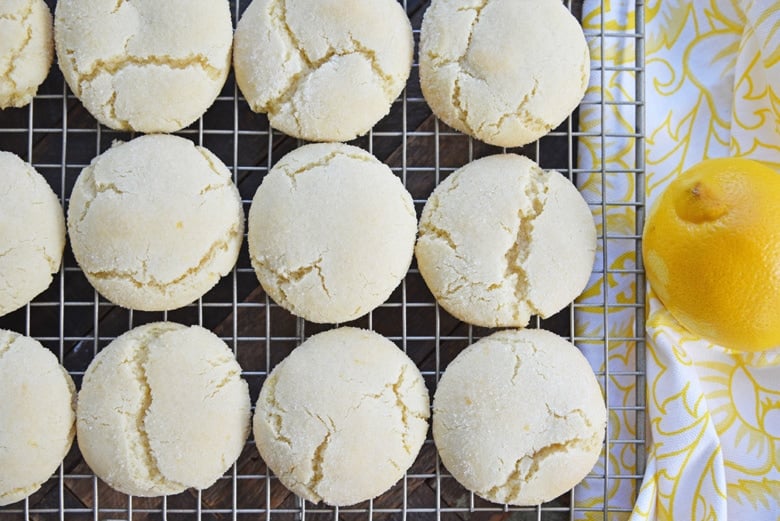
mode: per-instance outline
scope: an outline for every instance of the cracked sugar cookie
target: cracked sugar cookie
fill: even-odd
[[[229,347],[211,332],[198,326],[186,327],[169,321],[137,327],[119,337],[98,354],[87,369],[78,398],[77,417],[77,439],[82,455],[94,473],[113,488],[125,494],[148,497],[180,493],[188,488],[206,489],[217,481],[238,458],[249,433],[250,421],[250,398],[247,384],[241,377],[241,369]]]
[[[389,113],[392,103],[402,92],[411,71],[414,45],[411,24],[397,0],[253,0],[237,25],[235,36],[234,66],[238,85],[253,111],[268,114],[271,126],[289,135],[311,141],[348,141],[368,132],[372,126]]]
[[[22,500],[38,490],[41,486],[56,470],[70,449],[75,432],[75,387],[70,377],[51,352],[34,339],[9,331],[0,330],[0,507]]]
[[[564,494],[582,480],[598,461],[605,434],[606,410],[600,387],[588,362],[575,346],[555,334],[542,330],[505,330],[480,340],[463,351],[447,367],[437,387],[433,409],[433,437],[443,463],[458,482],[481,497],[499,503],[518,505],[537,505]]]
[[[420,233],[415,252],[420,272],[438,302],[451,314],[461,320],[484,327],[525,327],[533,314],[546,318],[564,308],[585,289],[594,264],[596,245],[596,227],[588,206],[574,185],[558,172],[542,170],[536,163],[523,156],[507,154],[486,157],[472,162],[451,175],[437,187],[425,205],[420,222]]]
[[[58,0],[55,12],[55,37],[58,63],[69,86],[91,114],[101,123],[114,129],[148,133],[177,131],[193,123],[211,106],[225,83],[229,71],[232,42],[232,25],[229,2],[224,0]]]
[[[411,196],[390,169],[365,150],[342,144],[312,144],[300,148],[283,157],[264,179],[253,200],[249,215],[249,250],[252,264],[265,291],[279,304],[295,314],[313,322],[324,323],[346,322],[364,315],[386,301],[405,276],[412,260],[417,221]]]
[[[68,210],[68,228],[74,255],[88,280],[108,300],[123,307],[146,311],[162,311],[182,307],[201,297],[234,267],[243,238],[244,216],[240,196],[229,171],[220,160],[205,148],[195,146],[190,140],[168,135],[151,135],[140,137],[126,143],[118,143],[95,159],[80,174],[74,186]]]
[[[0,75],[0,109],[11,107],[22,107],[30,103],[38,88],[47,76],[51,66],[54,50],[52,31],[52,17],[48,7],[43,0],[3,0],[0,4]]]
[[[43,177],[29,164],[10,152],[0,152],[0,317],[22,307],[50,286],[54,274],[58,272],[65,243],[65,223],[62,207],[59,200]]]
[[[434,0],[424,16],[421,32],[420,61],[420,78],[423,95],[435,114],[448,125],[490,144],[505,147],[516,147],[535,141],[563,122],[582,100],[588,85],[590,70],[589,52],[582,28],[560,0]]]
[[[340,506],[352,505],[382,494],[396,483],[413,463],[427,435],[429,412],[429,396],[420,372],[411,360],[389,340],[374,332],[352,328],[342,328],[314,335],[297,348],[274,369],[262,387],[254,416],[254,437],[261,456],[286,487],[306,500]]]

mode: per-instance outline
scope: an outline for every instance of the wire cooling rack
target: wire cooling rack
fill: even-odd
[[[608,312],[614,307],[605,301],[600,304],[604,331],[590,335],[575,334],[576,303],[550,319],[534,323],[602,352],[607,363],[597,374],[602,384],[617,376],[637,386],[635,401],[614,403],[606,390],[609,411],[634,420],[633,436],[617,435],[612,415],[604,450],[609,453],[622,444],[636,457],[636,465],[628,471],[609,460],[587,478],[599,497],[587,503],[575,501],[576,491],[540,507],[518,508],[491,504],[467,492],[454,481],[439,462],[430,435],[417,460],[402,481],[381,497],[349,508],[336,509],[304,502],[288,492],[267,470],[250,440],[236,465],[210,489],[154,499],[131,498],[111,490],[91,473],[74,445],[59,471],[26,501],[0,508],[0,520],[187,520],[258,519],[275,520],[336,519],[503,520],[626,519],[640,484],[644,451],[643,276],[641,267],[612,270],[606,262],[596,265],[593,272],[603,276],[605,295],[610,276],[632,277],[637,289],[633,301],[618,305],[636,314],[632,333],[618,338],[610,333]],[[0,319],[0,327],[33,336],[54,351],[79,386],[87,366],[97,352],[132,327],[161,319],[201,325],[214,331],[234,349],[255,402],[264,378],[295,346],[324,327],[299,320],[271,302],[258,286],[244,245],[236,269],[197,303],[169,313],[140,313],[117,308],[94,293],[66,247],[63,267],[50,288],[24,309]],[[45,176],[66,207],[77,174],[116,139],[126,140],[134,136],[99,127],[68,89],[55,65],[31,106],[0,112],[0,149],[17,153]],[[387,163],[409,188],[419,212],[437,183],[469,160],[502,151],[474,141],[444,126],[432,116],[420,92],[416,64],[407,88],[390,113],[367,137],[355,141]],[[630,5],[638,30],[613,30],[602,23],[597,31],[585,30],[590,41],[624,40],[636,46],[636,64],[624,69],[636,77],[637,88],[634,102],[607,101],[602,87],[599,99],[583,103],[604,111],[612,105],[623,105],[633,112],[636,127],[623,133],[578,132],[578,112],[543,140],[520,150],[546,168],[556,168],[576,181],[579,175],[612,173],[602,165],[589,170],[577,164],[578,139],[601,140],[619,136],[636,148],[636,165],[622,173],[636,176],[636,202],[597,201],[591,205],[604,215],[610,206],[629,206],[636,214],[635,230],[628,234],[605,227],[598,237],[604,250],[615,238],[639,251],[643,209],[643,45],[642,0]],[[462,348],[491,331],[461,324],[437,306],[414,265],[405,280],[386,304],[353,324],[386,334],[419,365],[432,396],[441,373]],[[231,77],[215,104],[196,124],[179,133],[212,150],[232,169],[247,212],[259,182],[279,158],[302,143],[269,129],[266,117],[251,113]],[[613,366],[607,351],[611,341],[634,343],[637,355],[634,368]],[[413,23],[416,40],[427,1],[401,0]],[[250,0],[235,0],[230,2],[235,23]],[[618,68],[603,66],[593,70],[603,80]],[[567,6],[581,18],[582,3],[570,0]],[[628,496],[616,501],[612,492],[615,487],[628,490]]]

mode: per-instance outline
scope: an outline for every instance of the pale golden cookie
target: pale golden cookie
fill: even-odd
[[[55,12],[55,35],[58,63],[69,86],[91,114],[101,123],[112,128],[148,133],[177,131],[193,123],[211,106],[225,83],[230,67],[232,40],[232,25],[229,1],[223,0],[58,0]]]
[[[434,400],[433,436],[443,464],[464,487],[491,501],[516,505],[536,505],[560,496],[580,482],[594,466],[601,452],[605,434],[606,410],[600,387],[588,362],[575,346],[555,334],[542,330],[505,330],[482,339],[462,352],[450,363],[439,382]]]
[[[448,125],[490,144],[506,147],[516,147],[535,141],[563,122],[583,99],[589,80],[590,60],[588,48],[582,28],[560,0],[434,0],[424,16],[421,33],[420,58],[420,78],[424,97],[436,115]]]
[[[429,398],[422,376],[412,361],[391,342],[377,333],[353,328],[341,328],[313,336],[296,349],[272,371],[262,388],[254,416],[254,435],[261,456],[286,487],[307,500],[342,506],[350,505],[378,496],[393,486],[413,463],[428,432]]]
[[[84,458],[96,475],[120,492],[140,496],[156,496],[179,493],[188,488],[204,489],[212,485],[238,459],[248,435],[250,419],[250,400],[247,383],[240,377],[241,369],[227,345],[212,333],[198,326],[187,327],[173,323],[153,323],[133,329],[118,338],[97,355],[87,370],[79,395],[77,415],[78,444]]]
[[[414,44],[410,22],[397,0],[254,0],[242,16],[236,28],[234,62],[237,83],[253,111],[268,114],[271,126],[289,135],[312,141],[347,141],[364,134],[390,111],[391,104],[400,94],[411,71]]]
[[[43,0],[1,0],[0,8],[0,109],[11,107],[22,107],[30,103],[38,88],[48,75],[54,54],[54,48],[51,11]]]
[[[63,211],[60,202],[44,178],[30,165],[12,153],[0,152],[0,317],[22,307],[50,286],[54,275],[59,271],[65,242],[65,225]]]
[[[41,486],[56,470],[71,447],[75,432],[75,387],[71,378],[51,352],[34,339],[10,331],[0,330],[0,506],[10,504],[21,500],[38,490]]]
[[[404,277],[411,263],[416,233],[416,216],[411,196],[390,169],[365,150],[342,144],[315,144],[302,147],[282,158],[263,181],[254,198],[249,214],[249,250],[253,266],[263,287],[276,302],[292,312],[313,322],[326,323],[346,322],[364,315],[385,302]]]
[[[415,251],[420,273],[439,303],[455,317],[473,324],[488,327],[521,327],[527,325],[532,314],[547,318],[564,308],[584,290],[594,265],[596,245],[596,227],[589,208],[575,186],[558,172],[542,170],[536,163],[523,156],[509,154],[490,156],[474,161],[452,174],[439,185],[426,203],[420,222],[420,234]]]
[[[229,171],[221,161],[205,148],[195,146],[191,141],[172,135],[151,135],[140,137],[126,143],[119,143],[96,158],[79,176],[74,186],[68,211],[68,228],[74,255],[90,283],[107,299],[123,307],[147,311],[169,310],[185,306],[202,296],[234,267],[243,238],[244,216],[240,196]]]

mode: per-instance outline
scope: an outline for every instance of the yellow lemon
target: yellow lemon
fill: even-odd
[[[746,351],[758,351],[780,345],[780,173],[764,165],[747,159],[727,158],[703,161],[670,183],[648,215],[644,232],[643,255],[648,281],[669,312],[691,332],[725,347]]]

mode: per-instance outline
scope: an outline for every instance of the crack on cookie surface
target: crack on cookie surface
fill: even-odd
[[[214,157],[212,153],[203,147],[196,146],[195,148],[204,159],[208,166],[210,171],[216,175],[220,181],[219,183],[210,183],[201,188],[198,195],[202,196],[210,192],[223,190],[232,188],[233,183],[229,172],[218,166],[218,159]]]
[[[445,184],[441,184],[429,198],[422,218],[419,224],[419,237],[416,248],[426,249],[426,242],[443,242],[448,248],[452,256],[462,263],[468,264],[468,259],[461,253],[459,245],[449,228],[436,223],[439,219],[439,211],[441,204],[441,197],[445,197],[450,193],[458,190],[460,173],[455,173],[446,179]],[[448,311],[460,308],[459,304],[453,304],[450,298],[464,288],[481,286],[481,283],[471,281],[468,277],[461,273],[461,269],[443,261],[439,261],[439,267],[446,267],[455,277],[446,283],[446,287],[438,291],[433,288],[430,288],[436,298]],[[487,300],[476,295],[469,295],[470,300],[485,301]],[[423,262],[420,267],[424,272],[427,268],[428,262]]]
[[[226,237],[218,240],[212,244],[204,255],[198,260],[197,264],[191,267],[175,278],[169,281],[161,281],[153,277],[149,277],[144,281],[138,279],[138,269],[126,270],[106,270],[92,271],[82,267],[85,274],[90,278],[97,280],[105,280],[118,279],[127,281],[139,288],[153,288],[159,290],[163,293],[167,293],[172,287],[183,282],[188,278],[199,273],[212,263],[220,252],[225,252],[240,234],[240,227],[234,226],[226,233]],[[142,263],[142,273],[146,273],[145,259]],[[212,276],[216,273],[208,273]]]
[[[330,298],[331,296],[330,292],[327,287],[322,271],[321,264],[323,261],[323,257],[321,256],[308,265],[299,268],[285,275],[281,274],[277,274],[280,284],[290,284],[299,282],[308,275],[313,272],[316,273],[320,281],[321,286],[326,295]]]
[[[149,359],[150,344],[164,334],[175,330],[169,327],[157,327],[151,328],[140,337],[135,339],[137,343],[134,347],[131,359],[126,361],[130,365],[130,369],[142,394],[141,402],[137,411],[128,418],[133,428],[130,432],[131,450],[134,456],[141,464],[147,476],[133,476],[134,480],[151,481],[154,485],[169,490],[187,488],[182,484],[168,479],[159,469],[157,460],[149,439],[146,423],[153,399],[153,392],[147,378],[146,369]]]
[[[20,59],[32,40],[33,34],[33,29],[30,21],[34,8],[34,0],[29,0],[21,11],[0,15],[0,19],[16,21],[25,28],[25,35],[17,48],[12,49],[8,60],[8,64],[5,70],[0,72],[0,82],[7,81],[11,88],[9,95],[6,99],[0,99],[0,108],[5,107],[20,107],[28,103],[33,94],[37,89],[37,85],[30,86],[21,92],[17,91],[19,87],[16,81],[13,77]]]
[[[9,66],[6,71],[2,76],[4,78],[10,83],[13,89],[19,88],[16,82],[13,78],[13,75],[16,70],[18,60],[29,44],[32,39],[32,27],[28,26],[26,32],[25,38],[22,40],[20,48],[12,53],[9,62]],[[22,96],[27,93],[21,93]],[[26,23],[26,19],[22,21]],[[18,97],[21,94],[17,94]]]
[[[204,158],[208,165],[210,170],[222,180],[224,186],[229,186],[231,181],[229,172],[224,169],[226,168],[220,168],[214,155],[207,149],[203,147],[197,146],[195,148],[202,157]]]
[[[554,410],[549,404],[545,404],[547,410],[549,415],[554,418],[568,422],[572,416],[578,417],[583,423],[589,429],[593,428],[593,424],[590,418],[586,414],[584,410],[580,408],[573,409],[565,413],[560,413]]]
[[[101,191],[95,176],[95,169],[96,163],[92,163],[82,171],[77,182],[86,193],[86,195],[83,207],[77,217],[70,219],[71,215],[70,213],[74,208],[72,204],[68,208],[68,220],[77,232],[89,213],[92,204]]]
[[[297,188],[297,176],[308,173],[317,168],[321,168],[329,166],[336,158],[343,157],[365,163],[376,164],[377,162],[374,158],[367,153],[355,153],[342,150],[334,150],[322,157],[298,167],[293,170],[289,169],[287,164],[277,165],[276,168],[289,178],[294,189]]]
[[[114,91],[104,106],[107,106],[109,110],[108,109],[109,116],[116,124],[119,128],[119,130],[130,131],[132,130],[131,126],[128,120],[120,118],[117,113],[116,108],[117,93],[118,92]]]
[[[264,386],[263,391],[265,397],[263,401],[266,423],[269,427],[271,431],[275,441],[281,442],[291,449],[293,446],[293,440],[282,433],[284,426],[284,416],[288,411],[280,405],[276,396],[276,389],[278,382],[278,375],[272,374],[269,378]],[[288,472],[292,473],[292,469]]]
[[[436,239],[446,243],[448,247],[452,250],[454,255],[457,257],[458,246],[449,230],[439,227],[429,221],[420,225],[420,231],[422,236],[429,240]]]
[[[350,34],[349,39],[352,45],[353,51],[346,54],[359,54],[367,59],[371,66],[374,75],[382,80],[381,85],[385,93],[389,97],[394,97],[393,86],[397,81],[381,67],[375,50],[366,46]]]
[[[56,261],[47,251],[45,246],[36,244],[34,239],[29,240],[16,242],[12,247],[0,252],[0,259],[15,252],[17,250],[26,246],[32,246],[32,250],[42,256],[49,266],[51,275],[59,271],[59,266],[60,262]],[[7,284],[7,281],[0,277],[0,284]]]
[[[153,66],[166,67],[172,69],[180,69],[199,68],[204,71],[210,79],[216,81],[220,79],[223,73],[222,69],[211,65],[207,57],[201,53],[197,53],[179,59],[169,55],[154,55],[144,56],[124,55],[106,59],[99,59],[92,63],[87,71],[81,72],[74,68],[76,75],[76,94],[81,97],[85,85],[93,82],[99,76],[103,74],[114,76],[123,69],[133,66],[140,67]],[[76,51],[70,50],[72,56]]]
[[[241,372],[236,368],[232,362],[229,362],[223,365],[227,365],[231,366],[218,382],[209,382],[213,386],[210,393],[206,397],[207,399],[211,399],[217,396],[224,389],[231,384],[239,381]]]
[[[525,486],[535,478],[545,460],[556,455],[569,453],[570,451],[579,449],[589,451],[592,447],[592,440],[578,437],[573,437],[560,442],[551,443],[533,451],[529,454],[524,455],[517,459],[513,470],[502,484],[495,486],[488,490],[479,492],[482,497],[494,498],[506,503],[513,503],[517,502]]]
[[[290,26],[288,20],[288,13],[287,0],[276,0],[271,6],[269,13],[272,21],[278,23],[281,28],[292,43],[292,47],[298,54],[301,59],[307,66],[312,67],[313,63],[304,46]],[[278,12],[278,16],[272,16]]]
[[[451,102],[456,111],[458,120],[469,134],[475,134],[475,130],[471,126],[468,120],[468,110],[462,99],[462,89],[460,84],[462,75],[470,76],[475,79],[482,79],[476,77],[466,69],[466,58],[472,43],[474,31],[480,20],[483,10],[487,5],[490,0],[483,0],[479,5],[471,7],[461,8],[457,11],[474,11],[474,17],[469,28],[466,45],[462,54],[458,58],[454,59],[441,61],[438,65],[439,68],[451,64],[457,64],[458,70],[453,88]]]
[[[311,479],[305,486],[310,492],[319,501],[321,500],[321,496],[317,493],[317,489],[324,478],[324,473],[323,469],[325,454],[331,439],[332,433],[328,430],[324,438],[314,451],[312,458],[312,468],[313,474]]]
[[[532,314],[544,317],[533,301],[528,297],[528,289],[531,284],[525,265],[530,256],[534,223],[544,210],[548,188],[545,182],[545,172],[538,167],[531,166],[530,177],[523,194],[532,202],[530,210],[521,208],[518,213],[518,226],[514,243],[505,254],[506,265],[504,279],[508,280],[515,279],[514,292],[518,305],[515,309],[513,320],[527,322],[530,317],[522,317],[523,310],[521,303],[528,307]]]
[[[24,19],[31,12],[33,5],[33,0],[28,0],[21,10],[10,12],[4,13],[0,13],[0,20],[17,20]]]
[[[474,130],[472,129],[468,120],[468,112],[461,98],[461,76],[462,72],[459,71],[454,82],[452,93],[451,102],[456,112],[459,123],[463,126],[464,130],[470,134],[474,134]]]
[[[362,56],[371,66],[372,70],[380,79],[384,79],[384,76],[379,76],[376,70],[380,70],[374,53],[369,54],[364,46],[359,48],[340,50],[332,48],[320,59],[306,66],[302,71],[297,73],[292,76],[286,88],[276,97],[261,105],[256,105],[257,110],[268,113],[272,117],[283,111],[285,105],[293,105],[293,98],[297,93],[304,82],[321,68],[336,58],[357,55]],[[391,86],[383,82],[379,82],[383,90],[387,96]],[[290,110],[295,113],[295,106]],[[298,124],[300,130],[300,122]]]
[[[0,345],[0,362],[7,353],[16,341],[21,335],[14,332],[8,331],[4,331],[3,336],[5,337],[5,341]]]
[[[274,28],[288,39],[287,50],[288,56],[294,52],[302,62],[302,70],[293,74],[288,78],[285,86],[280,89],[279,94],[263,103],[250,102],[253,110],[257,112],[268,113],[271,118],[283,112],[288,105],[299,133],[303,131],[298,111],[293,99],[298,92],[302,84],[312,75],[335,58],[354,55],[362,56],[369,64],[383,91],[387,97],[394,97],[397,81],[393,76],[383,69],[377,57],[376,50],[369,47],[351,35],[348,36],[350,45],[343,48],[338,48],[328,41],[329,48],[322,57],[315,60],[308,53],[306,47],[300,40],[288,22],[287,0],[277,0],[270,5],[267,13]]]
[[[517,379],[519,375],[520,369],[523,364],[522,357],[518,354],[514,352],[515,362],[513,368],[513,373],[511,378],[511,382],[513,385],[517,383]]]
[[[116,0],[116,2],[115,6],[111,12],[111,14],[114,14],[118,12],[121,8],[125,2],[127,0]]]
[[[458,253],[458,245],[449,230],[434,223],[439,211],[441,204],[441,197],[457,190],[459,186],[457,176],[460,174],[455,174],[451,177],[447,178],[447,186],[439,185],[446,189],[443,194],[438,193],[438,188],[428,199],[424,213],[419,225],[420,239],[437,239],[445,242],[452,251],[456,258],[461,258]]]
[[[322,259],[323,258],[319,258],[312,266],[320,281],[321,286],[328,298],[331,298],[331,294],[327,286],[326,281],[321,267]]]
[[[410,455],[413,453],[413,448],[409,443],[409,433],[412,418],[427,421],[428,416],[412,410],[409,407],[404,400],[405,396],[403,389],[404,384],[408,367],[403,365],[396,381],[386,384],[386,388],[390,389],[395,399],[395,406],[400,410],[403,429],[401,433],[402,442],[404,450]]]
[[[492,136],[498,136],[501,132],[503,126],[508,119],[512,118],[516,118],[521,121],[526,128],[538,133],[539,132],[547,133],[555,127],[552,124],[535,115],[527,108],[530,101],[537,96],[539,88],[539,82],[537,78],[533,78],[533,86],[531,90],[525,94],[514,111],[503,114],[495,123],[483,123],[478,130],[481,134],[485,127],[493,129]]]
[[[284,305],[297,314],[299,310],[295,303],[288,295],[287,288],[294,286],[311,273],[315,273],[319,280],[321,289],[330,300],[332,295],[327,285],[326,278],[321,266],[323,261],[322,256],[307,264],[291,270],[283,266],[278,266],[278,262],[272,262],[265,256],[251,259],[252,266],[258,275],[262,274],[261,280],[265,282],[264,286],[274,300]]]
[[[445,58],[431,50],[427,50],[425,54],[431,61],[436,68],[455,63],[461,65],[469,51],[472,41],[474,32],[478,24],[484,9],[491,0],[481,0],[479,4],[474,6],[469,6],[457,8],[455,12],[463,12],[474,11],[474,17],[471,22],[468,31],[466,44],[461,55],[454,58]]]

